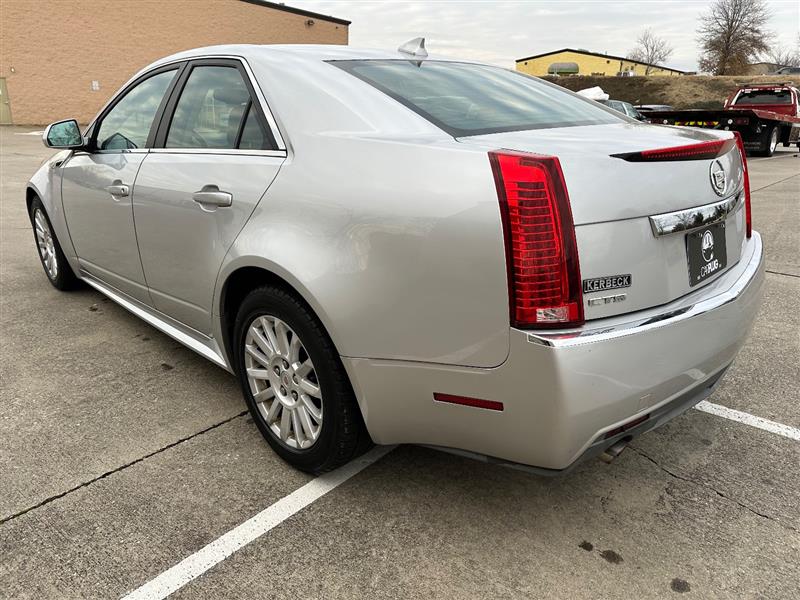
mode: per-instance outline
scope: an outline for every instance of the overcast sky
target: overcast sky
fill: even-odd
[[[413,37],[425,36],[428,52],[480,60],[512,68],[515,59],[566,47],[581,48],[623,56],[634,46],[638,33],[648,25],[674,46],[675,52],[666,65],[683,70],[696,70],[698,52],[695,39],[698,17],[710,4],[704,0],[567,0],[469,1],[432,0],[428,1],[360,0],[286,0],[285,4],[350,20],[350,45],[363,47],[394,48]],[[767,0],[772,16],[769,27],[785,47],[795,43],[800,25],[800,0]]]

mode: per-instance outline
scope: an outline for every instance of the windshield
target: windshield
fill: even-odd
[[[789,89],[785,89],[773,90],[768,89],[750,90],[742,91],[736,99],[734,105],[740,105],[778,104],[792,104],[791,94]]]
[[[390,60],[356,60],[352,61],[330,61],[336,66],[372,85],[416,112],[454,137],[523,130],[614,123],[618,123],[622,118],[594,102],[577,97],[552,84],[507,69],[466,63],[430,61]]]

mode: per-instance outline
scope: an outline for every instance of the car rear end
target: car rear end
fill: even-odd
[[[494,91],[483,96],[470,84],[459,87],[451,82],[459,77],[473,83],[469,67],[431,65],[430,81],[418,87],[413,75],[364,71],[359,73],[453,135],[457,142],[484,154],[494,179],[502,229],[497,235],[506,252],[509,310],[509,357],[495,369],[470,369],[438,365],[414,365],[395,366],[378,362],[353,365],[360,386],[403,389],[404,401],[372,409],[372,433],[377,442],[416,441],[458,448],[558,472],[586,456],[615,451],[636,435],[659,426],[707,396],[740,350],[759,307],[763,277],[762,244],[751,225],[749,181],[742,141],[729,132],[712,132],[638,124],[541,82],[525,81],[532,97],[518,97],[514,82],[492,72]],[[440,67],[444,89],[438,99],[432,91]]]

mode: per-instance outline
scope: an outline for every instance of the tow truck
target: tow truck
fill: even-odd
[[[660,111],[647,112],[649,123],[739,131],[743,140],[744,146],[748,153],[772,156],[780,142],[786,147],[796,143],[800,149],[800,91],[793,82],[781,83],[740,83],[737,89],[726,100],[721,110],[705,110],[699,109]]]

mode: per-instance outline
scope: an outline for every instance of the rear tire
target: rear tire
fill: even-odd
[[[46,275],[51,284],[57,289],[64,291],[72,289],[78,286],[80,280],[76,277],[64,254],[42,202],[38,197],[34,197],[30,207],[30,217],[39,258]]]
[[[319,321],[303,301],[281,287],[266,285],[250,292],[239,307],[234,328],[234,356],[238,378],[252,418],[271,447],[283,460],[300,470],[312,473],[328,471],[348,462],[371,444],[350,383],[335,347]]]
[[[780,132],[778,126],[773,126],[767,133],[765,137],[765,145],[761,155],[768,157],[772,157],[774,153],[777,148],[779,137]]]

